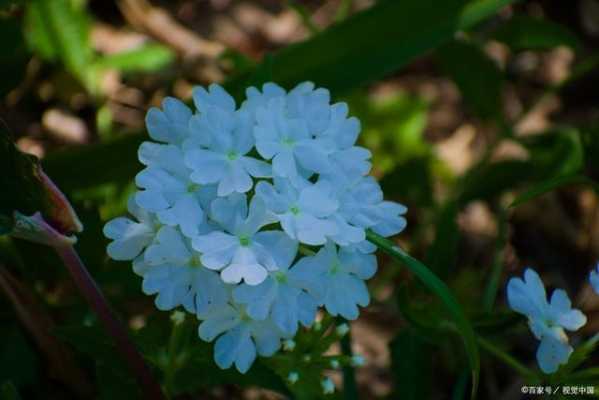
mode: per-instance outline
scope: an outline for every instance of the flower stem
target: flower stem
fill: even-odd
[[[520,374],[522,376],[526,378],[531,379],[536,381],[538,379],[538,375],[536,373],[502,350],[489,341],[478,335],[477,340],[481,348],[488,352]]]
[[[343,398],[346,400],[358,400],[358,395],[357,386],[354,367],[350,364],[347,365],[342,368],[343,376]],[[351,345],[351,329],[344,336],[341,340],[341,344],[340,342],[342,352],[350,361],[353,355]]]
[[[144,399],[159,400],[164,400],[165,398],[159,385],[154,379],[147,365],[135,346],[129,338],[127,332],[110,307],[101,291],[81,260],[73,246],[67,245],[53,247],[63,261],[76,285],[91,307],[95,312],[114,341],[118,350],[123,356],[130,369],[135,375],[143,393]]]

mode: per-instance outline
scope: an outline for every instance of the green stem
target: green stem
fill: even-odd
[[[472,373],[472,397],[474,398],[477,392],[480,369],[480,362],[478,346],[476,342],[476,335],[470,323],[466,317],[461,307],[445,283],[441,280],[425,265],[412,257],[391,241],[371,231],[367,231],[367,239],[395,259],[407,266],[422,282],[426,287],[439,297],[447,309],[452,315],[463,340]]]
[[[174,320],[170,338],[169,337],[168,350],[168,362],[165,374],[165,387],[169,397],[172,397],[175,376],[177,371],[179,368],[179,349],[181,340],[182,339],[185,321],[178,321]]]
[[[524,377],[533,380],[530,382],[538,380],[538,375],[533,371],[505,352],[496,346],[492,343],[482,337],[478,336],[477,340],[481,348],[489,353],[494,356],[505,364],[510,367]]]
[[[354,367],[350,364],[347,365],[342,368],[343,376],[343,398],[346,400],[358,400],[358,393]],[[341,347],[342,353],[346,356],[351,360],[353,354],[351,346],[351,329],[341,340]],[[341,323],[346,323],[348,322],[340,318],[339,321]]]
[[[506,212],[501,205],[498,214],[498,236],[496,242],[496,247],[490,279],[487,284],[483,297],[483,306],[486,312],[491,312],[498,292],[501,275],[503,271],[504,252],[504,248],[507,242],[507,219]]]

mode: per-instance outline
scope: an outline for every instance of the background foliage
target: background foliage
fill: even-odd
[[[586,339],[599,331],[599,301],[585,282],[588,269],[599,257],[599,114],[598,83],[599,3],[595,0],[470,0],[330,0],[290,1],[2,0],[0,4],[0,110],[3,153],[22,160],[22,170],[12,171],[6,157],[2,159],[0,227],[9,230],[11,209],[27,212],[45,207],[21,196],[32,182],[30,158],[14,152],[9,136],[20,150],[38,156],[45,171],[70,198],[85,227],[76,247],[172,398],[319,398],[323,370],[344,386],[337,398],[469,399],[473,378],[480,374],[479,399],[518,399],[522,384],[585,384],[599,386],[599,354],[594,341],[586,342],[550,381],[538,371],[534,361],[535,342],[522,319],[507,310],[504,297],[505,280],[530,264],[541,272],[549,286],[565,288],[590,319],[578,337]],[[125,265],[107,259],[102,227],[106,220],[124,213],[135,173],[141,169],[135,151],[144,138],[143,119],[146,110],[169,94],[189,101],[191,86],[219,81],[239,97],[246,86],[272,80],[288,88],[307,79],[330,89],[335,99],[346,101],[363,123],[362,144],[373,151],[374,171],[388,197],[408,205],[408,229],[396,239],[408,255],[379,256],[380,270],[370,284],[372,302],[340,345],[331,320],[299,335],[296,350],[257,363],[246,375],[220,370],[213,364],[211,347],[198,339],[191,319],[176,324],[167,313],[158,312],[140,289],[140,279]],[[0,236],[0,398],[140,398],[139,389],[95,317],[78,294],[57,257],[48,248]],[[342,350],[364,354],[367,366],[342,372],[330,369],[330,359]],[[303,380],[292,386],[285,381],[289,371],[300,370]]]

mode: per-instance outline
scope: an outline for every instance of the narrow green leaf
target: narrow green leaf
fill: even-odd
[[[431,348],[422,339],[420,335],[409,328],[404,328],[400,332],[393,340],[390,344],[391,356],[391,371],[393,372],[395,389],[394,398],[409,400],[423,400],[430,398],[431,388],[432,360]]]
[[[440,64],[445,73],[449,75],[458,87],[466,105],[482,118],[490,118],[499,117],[501,112],[500,99],[503,79],[503,75],[494,61],[489,58],[479,46],[463,41],[456,40],[440,48],[438,52]]]
[[[52,61],[58,60],[63,63],[67,70],[72,74],[89,90],[93,90],[95,86],[94,68],[89,68],[94,56],[89,37],[90,27],[90,22],[84,8],[75,6],[71,0],[31,0],[28,4],[25,17],[25,26],[26,36],[31,47],[43,58]]]
[[[544,50],[553,48],[559,46],[567,46],[576,49],[580,48],[580,44],[576,36],[565,27],[552,21],[521,15],[512,18],[497,29],[492,36],[493,39],[504,43],[510,47],[513,51],[532,50]]]
[[[426,287],[439,297],[447,309],[451,314],[455,322],[464,344],[470,365],[472,377],[472,395],[474,397],[477,390],[480,371],[480,361],[476,335],[471,325],[462,308],[455,298],[446,284],[442,281],[423,264],[409,255],[391,241],[368,230],[367,235],[367,239],[395,259],[408,267],[422,282]]]
[[[147,44],[138,48],[114,54],[104,56],[98,59],[94,66],[99,69],[108,69],[106,68],[116,69],[123,72],[151,72],[159,70],[170,64],[174,60],[175,56],[173,52],[167,47],[157,44]]]
[[[581,175],[571,175],[569,176],[559,176],[539,183],[517,196],[509,207],[512,208],[523,204],[541,195],[559,188],[565,186],[580,184],[589,186],[599,194],[599,185],[591,179]]]
[[[476,1],[456,0],[421,0],[419,1],[390,1],[380,2],[365,11],[356,14],[303,42],[289,46],[274,54],[272,60],[273,80],[285,87],[290,87],[304,80],[311,80],[337,94],[383,77],[395,71],[415,58],[450,40],[456,31],[469,29],[482,20],[492,15],[500,8],[515,0],[480,0]],[[227,87],[238,95],[247,85],[247,77],[241,77],[227,83]]]

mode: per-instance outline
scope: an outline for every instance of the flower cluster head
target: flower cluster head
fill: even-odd
[[[540,342],[536,355],[537,361],[542,371],[548,374],[556,372],[561,364],[566,364],[573,350],[565,331],[575,331],[585,325],[587,320],[585,315],[579,309],[573,309],[567,293],[561,289],[554,290],[548,303],[545,288],[538,274],[530,268],[524,272],[524,279],[513,278],[508,282],[507,291],[508,300],[510,308],[528,317],[529,326],[533,334]]]
[[[176,99],[165,98],[161,109],[153,108],[147,113],[146,124],[151,140],[140,145],[138,157],[145,168],[136,177],[137,191],[128,202],[132,219],[121,217],[107,223],[103,231],[111,241],[107,252],[114,260],[132,260],[134,271],[143,278],[143,293],[154,295],[157,308],[167,310],[181,307],[200,318],[199,337],[207,341],[215,341],[215,361],[222,369],[235,365],[242,373],[249,369],[257,355],[270,356],[279,350],[282,342],[293,337],[300,326],[311,326],[320,306],[332,315],[352,320],[359,316],[359,307],[369,305],[369,294],[365,283],[376,271],[375,247],[366,240],[365,231],[369,229],[385,237],[397,234],[405,228],[405,206],[384,200],[378,183],[370,175],[370,151],[355,144],[361,129],[359,121],[349,115],[346,103],[331,104],[329,92],[306,81],[288,92],[274,83],[247,89],[245,101],[238,107],[232,97],[219,85],[193,89],[195,112]]]

